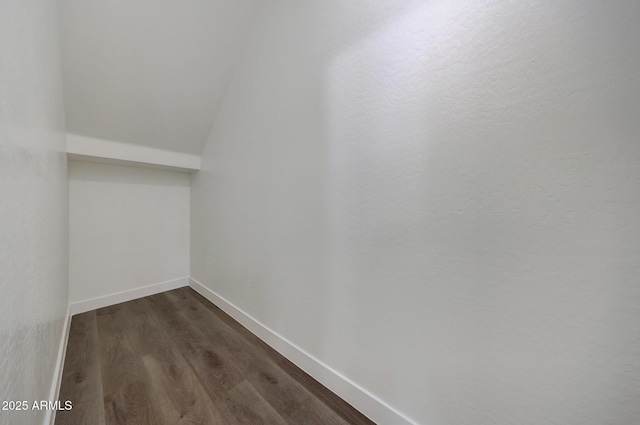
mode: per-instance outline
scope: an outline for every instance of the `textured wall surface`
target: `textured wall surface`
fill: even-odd
[[[128,166],[70,161],[69,166],[69,281],[70,301],[73,303],[189,276],[189,174],[181,172]]]
[[[51,388],[55,363],[68,301],[67,245],[68,197],[62,92],[56,9],[54,0],[0,1],[0,400],[47,400]],[[42,423],[45,412],[9,412],[0,410],[0,424],[36,425]]]
[[[266,2],[204,152],[203,169],[192,182],[192,276],[414,420],[424,425],[586,425],[630,425],[640,423],[640,125],[637,114],[640,109],[640,3],[627,1],[482,1],[334,0],[307,2],[285,0]]]

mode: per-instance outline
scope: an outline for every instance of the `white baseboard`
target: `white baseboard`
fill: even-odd
[[[54,401],[58,399],[61,384],[66,352],[67,342],[68,342],[71,319],[70,304],[67,309],[63,325],[58,351],[51,387],[48,400],[50,401]],[[43,424],[46,425],[54,425],[56,410],[47,410]]]
[[[285,357],[291,361],[326,387],[375,422],[379,424],[410,425],[418,425],[417,423],[359,385],[260,322],[224,298],[194,279],[190,277],[190,286],[196,291],[220,308]]]
[[[70,304],[71,314],[73,315],[136,299],[175,289],[187,286],[189,286],[189,277],[182,278],[158,283],[117,293],[76,302]]]

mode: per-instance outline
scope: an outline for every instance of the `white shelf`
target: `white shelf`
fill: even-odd
[[[170,151],[118,142],[76,135],[67,133],[67,155],[69,159],[75,160],[137,166],[169,169],[187,172],[194,172],[200,170],[201,162],[201,156],[178,152]]]

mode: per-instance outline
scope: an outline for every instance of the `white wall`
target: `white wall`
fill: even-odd
[[[67,305],[68,278],[67,259],[67,202],[68,196],[64,128],[64,116],[56,8],[54,0],[0,1],[0,376],[1,400],[45,400],[49,398]],[[0,410],[0,424],[41,424],[46,411],[9,412]]]
[[[203,154],[203,166],[192,182],[191,276],[419,424],[535,425],[544,423],[630,425],[640,421],[640,147],[640,48],[640,2],[562,0],[533,2],[483,1],[333,0],[311,2],[283,1],[266,2]],[[403,422],[363,404],[356,393],[346,396],[382,424]]]
[[[181,172],[128,166],[70,161],[69,166],[70,276],[70,302],[75,303],[189,276],[189,174]]]

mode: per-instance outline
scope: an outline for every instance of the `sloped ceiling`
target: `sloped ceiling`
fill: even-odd
[[[67,131],[79,135],[193,154],[200,154],[208,136],[235,60],[252,17],[255,0],[58,0],[60,24]]]

